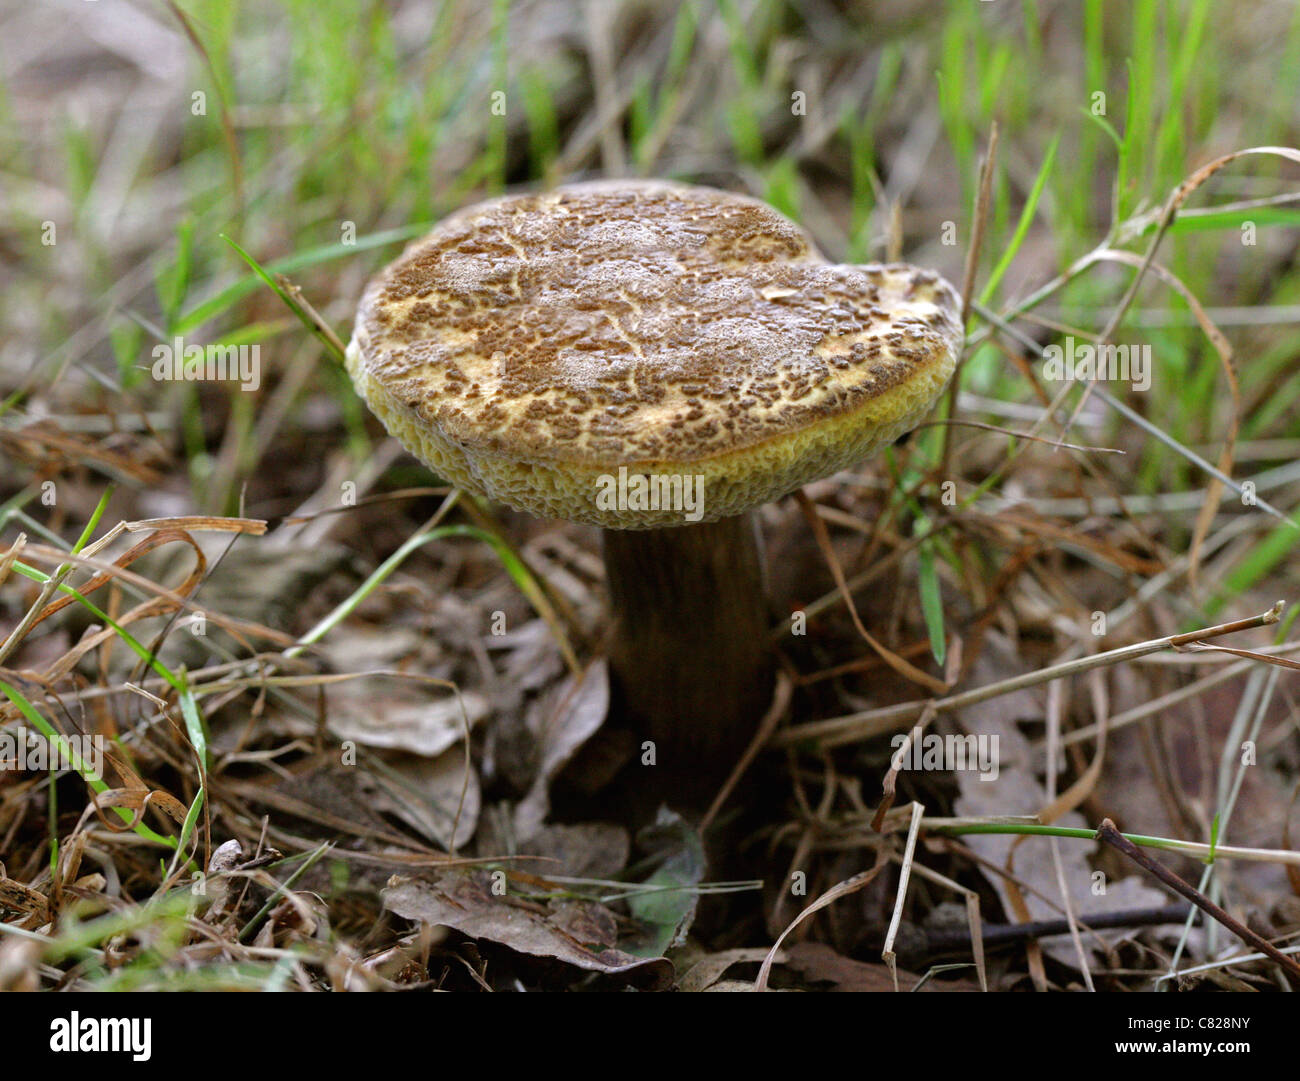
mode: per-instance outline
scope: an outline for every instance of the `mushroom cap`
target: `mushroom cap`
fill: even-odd
[[[346,356],[353,384],[392,435],[435,472],[463,489],[530,513],[620,529],[655,528],[734,516],[863,460],[913,428],[940,396],[954,369],[962,337],[957,294],[940,276],[905,264],[848,266],[828,263],[799,227],[762,202],[718,190],[660,182],[623,180],[572,185],[541,194],[511,196],[472,206],[447,218],[369,283]],[[703,485],[702,507],[690,518],[669,495],[673,484]],[[622,469],[624,499],[608,497]]]

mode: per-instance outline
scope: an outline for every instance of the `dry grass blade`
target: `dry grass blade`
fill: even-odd
[[[911,870],[919,876],[961,895],[965,900],[969,942],[981,989],[986,992],[989,990],[985,952],[985,941],[978,893],[974,890],[964,886],[950,878],[920,863],[913,861]]]
[[[1239,495],[1246,495],[1242,485],[1107,391],[1093,383],[1088,390],[1109,407],[1191,463]],[[1041,357],[1045,351],[1035,341],[996,313],[976,303],[973,309],[995,329],[1013,339],[1033,355]],[[1046,414],[1035,427],[1035,431],[1055,417],[1071,387],[1068,381],[1056,399],[1049,404]],[[1295,522],[1279,509],[1261,498],[1255,497],[1254,505],[1280,521],[1286,522],[1297,528]],[[1103,249],[1099,249],[1070,267],[1069,277],[1075,275],[1087,266],[1100,260]]]
[[[1126,452],[1119,448],[1099,447],[1069,443],[1028,432],[1018,431],[992,424],[969,420],[949,419],[942,421],[927,422],[917,425],[916,430],[933,427],[967,427],[1001,434],[1015,439],[1037,442],[1059,449],[1067,449],[1086,453],[1125,454]]]
[[[1150,261],[1145,266],[1183,297],[1189,306],[1197,323],[1216,350],[1226,377],[1231,398],[1227,429],[1217,467],[1224,475],[1231,475],[1240,423],[1241,394],[1231,345],[1206,312],[1193,292],[1178,278],[1158,263]],[[1205,500],[1196,517],[1189,554],[1188,577],[1194,587],[1197,583],[1202,547],[1217,509],[1223,484],[1217,477],[1210,476]],[[1109,250],[1098,254],[1101,258],[1141,267],[1143,263],[1132,253]]]
[[[793,690],[793,684],[787,672],[779,672],[772,702],[759,725],[755,735],[715,797],[698,828],[701,834],[706,832],[724,805],[736,785],[769,740],[779,724],[787,715]]]
[[[871,828],[877,832],[882,832],[885,817],[893,806],[898,775],[903,762],[910,752],[914,739],[922,734],[937,714],[932,704],[927,703],[915,725],[906,735],[892,757],[890,767],[882,782],[882,798],[871,822]]]
[[[193,591],[204,576],[207,566],[206,557],[196,541],[186,531],[168,528],[155,531],[129,549],[112,564],[113,570],[101,571],[77,588],[77,592],[85,597],[116,577],[117,572],[126,568],[143,556],[166,544],[178,542],[187,544],[195,554],[196,564],[182,584],[173,591],[180,597],[186,597]],[[70,605],[78,602],[75,596],[65,596],[45,606],[37,615],[29,627],[34,627]],[[163,609],[155,602],[155,606],[149,614],[163,614]],[[68,560],[82,560],[89,562],[88,557],[66,556]],[[33,549],[31,554],[40,554],[38,550]]]
[[[913,701],[791,727],[776,734],[771,742],[776,746],[795,745],[807,740],[815,740],[825,749],[905,727],[929,706],[939,711],[954,710],[1058,679],[1129,660],[1165,649],[1174,649],[1211,638],[1274,624],[1279,621],[1284,604],[1280,600],[1274,607],[1258,616],[1217,625],[1198,631],[1151,640],[1069,661],[968,691],[937,699]]]
[[[873,867],[837,884],[816,899],[797,915],[776,940],[764,960],[753,986],[754,991],[766,991],[772,965],[778,955],[782,944],[792,931],[808,917],[843,897],[859,890],[870,884],[887,864],[887,849],[883,846],[878,850],[876,863]]]
[[[831,571],[857,631],[868,644],[892,669],[905,678],[936,693],[943,693],[947,688],[946,684],[911,664],[876,640],[865,628],[858,613],[838,559],[835,555],[826,527],[812,502],[802,490],[797,490],[795,496],[820,548],[828,567]]]
[[[1292,670],[1300,671],[1300,663],[1283,657],[1234,647],[1205,645],[1197,643],[1193,643],[1181,647],[1183,652],[1212,652],[1228,654],[1258,662]]]
[[[882,950],[882,959],[888,967],[894,980],[895,990],[898,990],[897,975],[897,959],[893,947],[900,925],[915,853],[915,846],[924,812],[924,806],[918,802],[913,802],[911,810],[911,820],[907,835],[905,849],[900,862],[900,872],[893,912]]]

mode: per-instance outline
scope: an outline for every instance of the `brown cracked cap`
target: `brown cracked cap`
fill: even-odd
[[[682,525],[682,509],[624,510],[596,497],[616,474],[703,477],[703,521],[733,516],[862,460],[913,428],[939,397],[954,369],[962,333],[956,292],[937,274],[906,265],[837,265],[826,262],[799,227],[759,201],[712,189],[657,182],[617,181],[563,187],[548,193],[503,198],[456,212],[368,285],[346,360],[355,387],[392,434],[436,473],[471,492],[533,514],[626,529]]]

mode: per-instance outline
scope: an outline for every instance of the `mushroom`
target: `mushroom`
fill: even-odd
[[[715,773],[733,763],[752,737],[772,694],[773,671],[763,565],[752,510],[870,456],[913,428],[939,397],[954,370],[961,337],[957,294],[939,275],[907,265],[831,265],[799,227],[760,201],[721,191],[664,182],[619,180],[496,199],[452,214],[371,282],[362,300],[346,363],[355,387],[390,433],[433,471],[463,489],[533,515],[601,527],[611,619],[610,656],[614,710],[678,776]]]

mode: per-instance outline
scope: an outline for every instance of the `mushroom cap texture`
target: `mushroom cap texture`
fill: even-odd
[[[622,180],[572,185],[541,194],[510,196],[467,208],[447,218],[370,283],[361,303],[346,363],[355,387],[391,433],[435,472],[463,489],[533,514],[620,529],[658,528],[734,516],[865,459],[917,425],[943,391],[954,369],[962,337],[957,294],[939,275],[907,265],[835,265],[826,261],[799,227],[762,202],[711,188]],[[682,492],[702,492],[702,507],[683,513]]]

